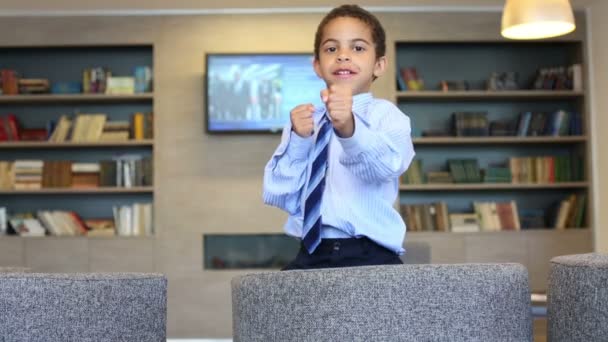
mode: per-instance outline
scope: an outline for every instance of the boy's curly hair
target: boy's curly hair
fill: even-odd
[[[376,58],[385,56],[386,50],[386,38],[384,29],[377,18],[371,13],[357,5],[342,5],[331,10],[322,20],[318,26],[315,36],[314,51],[315,59],[319,60],[319,53],[321,41],[324,29],[331,20],[341,17],[347,17],[359,19],[366,24],[370,28],[373,41],[375,48]]]

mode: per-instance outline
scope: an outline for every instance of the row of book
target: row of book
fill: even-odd
[[[427,129],[422,132],[422,136],[450,136],[467,137],[490,136],[574,136],[581,135],[583,131],[582,124],[582,118],[580,114],[563,110],[559,110],[552,112],[523,112],[519,114],[516,122],[493,120],[489,120],[487,112],[453,112],[451,118],[451,128],[449,132],[445,130],[435,128]]]
[[[111,70],[106,67],[95,67],[83,69],[82,77],[82,92],[87,93],[124,94],[144,93],[152,91],[152,69],[148,66],[135,66],[133,76],[113,76]]]
[[[0,190],[20,190],[50,188],[87,188],[110,187],[123,187],[128,188],[142,186],[152,186],[153,180],[152,159],[136,155],[123,155],[110,160],[105,160],[98,162],[87,162],[28,160],[0,161]]]
[[[537,72],[533,82],[530,86],[530,89],[541,90],[566,90],[583,91],[583,74],[582,65],[577,63],[572,65],[540,68]],[[495,91],[515,90],[519,89],[517,73],[513,71],[505,72],[492,72],[486,83],[486,90]],[[402,91],[409,90],[424,90],[424,82],[419,76],[418,71],[413,67],[400,67],[397,73],[397,89]],[[442,80],[439,84],[439,89],[443,91],[450,91],[454,90],[465,91],[470,89],[467,80],[462,80],[454,81]]]
[[[407,226],[408,231],[414,232],[418,231],[463,232],[498,231],[545,228],[551,228],[559,230],[583,227],[586,202],[586,194],[572,194],[566,198],[557,202],[554,206],[546,210],[540,209],[518,209],[516,201],[512,200],[500,202],[490,201],[472,201],[472,211],[463,213],[450,213],[445,201],[420,204],[400,204],[401,214]]]
[[[544,112],[524,112],[519,115],[516,127],[515,135],[520,136],[572,136],[581,135],[583,131],[582,124],[582,118],[580,113],[570,112],[563,110],[559,110],[550,113]]]
[[[584,172],[584,159],[580,156],[575,155],[573,156],[549,156],[527,157],[513,157],[509,159],[509,168],[511,175],[511,183],[553,183],[577,181],[581,181],[585,179]]]
[[[94,67],[84,69],[82,73],[82,82],[58,82],[52,83],[49,79],[43,78],[23,78],[17,70],[13,69],[0,69],[0,95],[37,94],[57,93],[61,94],[66,93],[90,93],[113,94],[128,94],[143,93],[152,91],[152,69],[148,66],[136,66],[132,76],[114,76],[109,68],[103,67]]]
[[[48,121],[46,128],[22,128],[15,115],[11,114],[0,116],[0,142],[5,141],[47,141],[56,143],[69,141],[76,142],[122,142],[130,140],[153,139],[154,113],[135,112],[131,117],[131,121],[110,121],[106,114],[78,114],[73,118],[67,115],[63,115],[57,120]]]
[[[24,213],[9,215],[6,207],[0,207],[0,235],[39,236],[89,236],[93,237],[106,236],[150,236],[154,235],[152,203],[134,203],[133,204],[113,207],[113,218],[98,218],[84,219],[74,211],[58,210],[40,210],[33,213]]]
[[[583,87],[582,64],[573,64],[566,66],[561,66],[539,69],[533,84],[532,88],[542,90],[567,90],[582,91]]]
[[[478,160],[473,158],[454,159],[447,159],[447,171],[433,171],[423,172],[423,159],[414,159],[405,173],[401,177],[401,184],[422,184],[467,183],[512,183],[517,184],[522,183],[527,184],[531,183],[540,184],[579,181],[585,180],[583,157],[576,155],[559,156],[512,157],[503,165],[491,165],[484,169],[480,168]]]

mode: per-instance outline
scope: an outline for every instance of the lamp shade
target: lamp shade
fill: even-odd
[[[501,33],[503,37],[513,39],[533,39],[548,38],[563,35],[572,32],[575,28],[574,17],[571,6],[568,0],[506,0],[502,18],[502,26]]]

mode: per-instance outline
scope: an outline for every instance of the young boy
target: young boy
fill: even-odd
[[[325,107],[316,108],[311,104],[301,104],[290,112],[290,122],[283,131],[281,142],[265,169],[264,180],[264,202],[289,212],[285,228],[287,234],[300,238],[302,246],[296,258],[283,270],[387,264],[401,264],[399,257],[404,251],[402,247],[405,234],[405,224],[393,206],[398,194],[399,177],[406,170],[414,156],[409,118],[390,102],[373,98],[370,92],[371,83],[386,70],[385,31],[376,17],[356,5],[344,5],[331,10],[318,26],[315,38],[314,70],[325,82],[327,86],[320,95]]]

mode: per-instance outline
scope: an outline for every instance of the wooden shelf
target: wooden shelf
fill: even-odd
[[[397,99],[450,99],[473,100],[500,99],[520,100],[533,99],[550,99],[571,98],[575,98],[584,96],[584,92],[580,91],[554,91],[532,90],[519,90],[515,91],[451,91],[447,92],[439,91],[398,91],[396,95]]]
[[[531,183],[464,183],[442,184],[427,184],[405,185],[400,185],[399,189],[403,191],[457,191],[480,190],[524,190],[547,189],[561,189],[584,188],[589,186],[589,182],[562,182],[560,183],[547,183],[543,184]]]
[[[62,142],[56,143],[44,141],[25,141],[3,142],[0,143],[0,149],[56,149],[87,148],[94,148],[117,147],[153,147],[154,143],[154,139],[147,139],[145,140],[135,140],[112,142]]]
[[[128,102],[153,101],[153,93],[140,93],[142,94],[122,95],[90,94],[50,94],[28,95],[0,95],[0,103],[47,103],[60,102],[69,103],[92,102]]]
[[[118,187],[83,188],[51,188],[20,190],[0,190],[0,195],[45,195],[64,194],[68,195],[73,194],[120,194],[143,193],[153,193],[153,186],[148,186],[146,187],[134,187],[130,188]]]
[[[536,136],[532,137],[506,136],[480,137],[464,137],[448,136],[446,137],[422,137],[413,139],[413,143],[416,145],[443,145],[490,144],[539,144],[570,143],[580,143],[588,141],[588,136]]]

